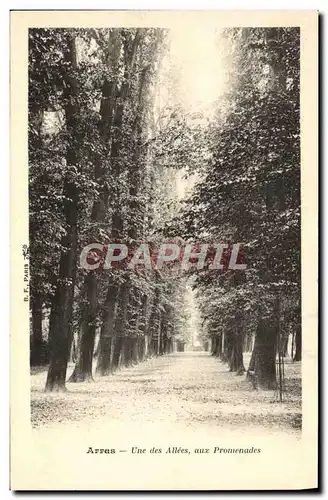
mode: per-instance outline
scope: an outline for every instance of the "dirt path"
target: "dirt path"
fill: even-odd
[[[110,377],[95,378],[95,383],[67,384],[69,393],[63,394],[47,394],[43,392],[46,376],[46,370],[31,376],[32,386],[31,400],[32,422],[34,427],[57,427],[66,424],[77,426],[98,426],[100,421],[124,424],[147,425],[151,423],[167,427],[181,424],[185,427],[208,430],[219,427],[233,429],[250,427],[268,432],[286,432],[299,433],[301,418],[301,405],[300,368],[299,364],[286,364],[287,384],[289,390],[288,401],[282,404],[278,403],[273,392],[254,391],[243,375],[239,377],[229,372],[227,366],[205,352],[187,352],[151,359],[134,367],[122,369]],[[74,367],[70,366],[68,376]]]
[[[282,404],[274,402],[274,392],[253,391],[246,379],[229,372],[227,366],[204,352],[187,352],[156,358],[128,369],[122,369],[112,376],[96,379],[95,383],[67,384],[67,394],[50,394],[44,392],[46,370],[32,376],[32,419],[34,427],[31,433],[27,428],[24,445],[38,452],[31,455],[31,467],[48,489],[64,488],[75,489],[77,485],[82,489],[124,489],[125,477],[129,477],[128,485],[132,489],[203,489],[244,489],[253,476],[257,487],[285,488],[292,480],[298,485],[300,465],[295,464],[295,456],[301,459],[307,451],[300,432],[301,393],[300,388],[300,364],[288,363],[286,367],[289,389],[289,401]],[[268,487],[268,471],[272,469],[273,456],[280,458],[275,461],[276,473],[270,474],[271,482]],[[235,476],[230,475],[235,463],[242,465]],[[25,482],[29,485],[30,477],[27,472]],[[249,362],[249,356],[245,355],[245,364]],[[236,455],[234,449],[243,451]],[[74,367],[70,366],[68,377]]]

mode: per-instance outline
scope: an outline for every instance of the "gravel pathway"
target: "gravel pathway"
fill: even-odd
[[[281,404],[277,402],[277,396],[274,392],[254,391],[243,375],[239,377],[229,372],[227,366],[205,352],[185,352],[151,359],[134,367],[123,369],[108,377],[96,378],[94,383],[67,384],[68,392],[64,394],[50,394],[44,392],[46,369],[31,376],[31,414],[32,424],[34,428],[47,427],[57,428],[64,424],[91,428],[110,423],[145,425],[156,424],[157,428],[181,424],[191,429],[203,427],[204,431],[219,427],[232,429],[252,428],[274,433],[278,431],[299,434],[301,425],[301,397],[300,364],[286,364],[288,396],[287,401]],[[73,369],[73,364],[68,371],[68,377]]]

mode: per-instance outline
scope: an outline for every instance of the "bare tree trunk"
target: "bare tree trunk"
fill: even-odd
[[[115,202],[112,217],[112,237],[119,240],[122,239],[124,223],[122,215],[121,203],[122,197],[122,187],[119,180],[125,169],[121,156],[123,116],[124,108],[130,87],[136,58],[137,51],[141,38],[141,30],[137,30],[131,48],[129,48],[125,39],[123,43],[124,47],[123,53],[125,62],[124,78],[119,90],[111,87],[110,92],[115,105],[111,112],[110,118],[113,130],[110,157],[113,173],[117,180],[117,184],[112,186],[111,193],[112,198]],[[124,336],[125,322],[120,324],[118,322],[122,317],[126,318],[128,303],[128,295],[123,299],[122,294],[129,293],[126,288],[126,284],[121,285],[118,297],[114,294],[117,299],[117,312],[115,322],[115,326],[114,339],[110,333],[114,320],[113,315],[113,311],[116,307],[116,301],[110,304],[110,314],[107,323],[101,331],[100,342],[101,342],[100,357],[98,361],[97,371],[101,374],[106,374],[117,369],[119,365],[121,354],[125,340]],[[110,361],[110,354],[112,348],[113,350],[112,358]],[[110,288],[116,285],[111,283]],[[104,100],[103,104],[105,107],[106,103]]]
[[[242,375],[245,371],[243,360],[243,329],[240,324],[236,326],[233,336],[233,343],[231,356],[230,361],[230,371],[236,371],[236,375]]]
[[[160,322],[159,313],[160,294],[160,290],[158,286],[157,286],[155,291],[155,295],[153,304],[149,321],[149,348],[150,356],[158,355],[158,346]]]
[[[132,344],[132,363],[134,364],[138,364],[139,362],[139,356],[138,343],[138,339],[137,337],[133,337],[131,340]]]
[[[145,360],[146,354],[146,339],[144,336],[140,336],[138,339],[137,346],[138,344],[138,358],[140,362],[143,362]]]
[[[31,298],[32,314],[32,340],[30,362],[31,366],[40,366],[42,363],[42,307],[43,303],[41,295],[36,294]]]
[[[124,349],[124,337],[116,337],[115,340],[113,352],[113,360],[112,358],[111,368],[113,372],[119,367],[119,364],[122,350]]]
[[[87,303],[82,315],[82,327],[77,361],[72,375],[69,380],[71,382],[82,382],[86,380],[93,381],[92,374],[93,355],[96,331],[96,324],[98,308],[97,291],[98,287],[97,280],[97,275],[90,270],[84,281],[84,286],[86,291]],[[105,168],[100,158],[96,153],[95,162],[95,180],[98,184],[99,190],[99,194],[98,199],[94,201],[91,216],[91,222],[96,224],[103,221],[106,213],[108,202],[108,189],[104,180]],[[107,81],[105,81],[102,91],[101,111],[100,132],[104,142],[105,148],[108,143],[113,112],[113,107],[114,99],[113,94],[115,86]],[[103,340],[102,345],[102,361],[105,361],[106,355],[110,354],[110,344],[105,351],[105,343]],[[108,366],[103,365],[99,372],[103,375],[107,372]],[[109,335],[109,325],[107,320],[105,331],[107,340]],[[110,308],[111,303],[107,304]]]
[[[214,356],[215,350],[215,337],[212,333],[211,338],[211,355]]]
[[[222,351],[222,336],[221,331],[216,337],[216,345],[215,356],[218,357],[219,357]]]
[[[276,378],[276,352],[277,348],[276,344],[277,338],[277,328],[275,324],[276,318],[272,319],[261,319],[258,326],[256,341],[254,348],[255,364],[254,370],[258,385],[261,389],[276,389],[277,385]]]
[[[282,347],[283,357],[287,357],[288,355],[288,344],[289,336],[287,335],[286,337],[286,334],[283,338],[283,343]]]
[[[301,361],[302,357],[302,329],[300,324],[298,324],[296,329],[295,338],[295,354],[293,360],[294,361]]]
[[[224,351],[224,359],[228,364],[231,372],[231,361],[233,350],[234,338],[234,334],[233,330],[230,328],[226,330],[226,343]]]
[[[167,315],[167,311],[163,311],[161,315],[160,327],[159,336],[160,334],[159,341],[159,355],[163,355],[165,352],[165,345],[167,337],[168,329]]]
[[[252,353],[249,364],[247,371],[247,379],[249,375],[249,372],[251,372],[251,373],[255,371],[255,362],[257,346],[256,338],[255,341]]]
[[[77,244],[77,220],[78,198],[78,188],[68,173],[64,183],[64,211],[67,227],[67,232],[61,243],[65,249],[61,254],[58,283],[53,302],[50,326],[50,364],[46,384],[46,391],[62,391],[66,390],[65,384],[67,367],[72,338],[72,319],[74,290],[76,274]],[[77,149],[78,145],[75,139],[77,121],[76,116],[78,111],[76,103],[77,87],[76,81],[70,74],[67,78],[67,94],[68,102],[66,106],[66,119],[69,142],[66,155],[68,170],[77,165]],[[68,42],[67,54],[65,54],[66,60],[72,70],[77,68],[75,38],[71,37]]]
[[[85,279],[85,286],[87,289],[87,300],[88,302],[82,313],[82,320],[79,351],[78,351],[76,364],[73,372],[69,380],[69,382],[93,381],[92,368],[93,356],[95,339],[96,327],[97,295],[97,287],[96,283],[97,277],[93,274],[89,273]]]
[[[101,327],[98,350],[99,350],[96,373],[102,376],[107,375],[111,372],[111,354],[113,341],[115,318],[116,307],[119,289],[117,285],[113,284],[108,287],[107,296],[104,305],[104,311],[103,322]]]
[[[123,351],[126,338],[125,334],[126,330],[127,314],[127,309],[129,298],[129,291],[130,283],[128,277],[126,277],[125,282],[121,285],[119,294],[117,310],[115,324],[115,340],[113,353],[113,357],[111,367],[114,372],[118,368],[121,355],[122,351]]]
[[[131,337],[127,336],[125,338],[124,336],[123,355],[123,365],[127,367],[132,365],[132,341]]]
[[[149,301],[149,297],[145,294],[144,294],[141,301],[141,311],[138,326],[138,355],[140,361],[144,361],[147,355],[147,326],[148,328],[147,321],[147,316]]]

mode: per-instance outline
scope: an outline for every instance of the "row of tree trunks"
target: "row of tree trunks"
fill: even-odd
[[[138,355],[141,362],[147,358],[148,354],[148,349],[147,351],[148,343],[148,334],[147,336],[148,322],[149,297],[147,294],[143,294],[141,301],[140,312],[138,326]]]
[[[160,293],[160,289],[158,285],[156,285],[154,295],[151,311],[149,319],[149,325],[148,332],[149,330],[148,343],[148,351],[149,357],[151,357],[158,354],[159,347],[158,343],[159,339],[160,321],[160,316],[159,307],[161,294]]]
[[[302,357],[302,329],[301,324],[300,322],[297,326],[295,334],[295,352],[294,356],[293,361],[301,361]]]
[[[277,318],[261,318],[258,325],[254,347],[248,369],[249,378],[255,377],[256,381],[256,386],[262,389],[276,389],[277,384],[276,379],[276,364],[277,342]]]
[[[94,347],[96,331],[97,299],[97,277],[90,272],[85,279],[84,285],[86,289],[87,304],[85,306],[82,312],[81,332],[79,342],[79,349],[77,353],[77,358],[74,370],[69,380],[71,382],[93,381],[92,371],[92,367]]]
[[[128,277],[125,277],[125,280],[120,287],[120,289],[117,304],[117,310],[115,322],[114,335],[114,343],[113,354],[111,364],[111,371],[116,371],[119,366],[124,347],[125,335],[127,320],[130,283]]]
[[[144,337],[139,337],[137,340],[138,358],[140,362],[143,362],[146,358],[146,338]]]
[[[237,375],[242,375],[245,371],[243,360],[243,354],[244,332],[242,326],[239,324],[237,324],[233,333],[232,338],[232,350],[230,358],[230,371],[236,372]]]
[[[244,330],[240,318],[234,320],[236,327],[228,329],[223,333],[223,330],[218,334],[211,335],[211,354],[216,357],[219,357],[221,361],[227,363],[231,372],[236,372],[237,376],[243,374],[245,371],[243,360]]]
[[[123,54],[124,66],[123,78],[113,74],[112,80],[103,83],[100,111],[99,133],[104,147],[100,153],[90,153],[95,169],[94,178],[98,187],[98,194],[93,203],[90,222],[93,228],[104,222],[110,202],[113,207],[111,214],[111,235],[114,240],[125,237],[134,240],[143,236],[143,221],[145,210],[140,194],[143,188],[145,163],[147,155],[144,135],[147,128],[143,122],[148,112],[147,105],[144,101],[149,92],[150,74],[154,64],[156,51],[149,53],[139,50],[143,31],[138,29],[132,38],[129,32],[113,30],[107,63],[116,67],[115,63]],[[132,287],[130,278],[125,276],[122,283],[114,273],[110,277],[105,301],[101,308],[98,301],[99,289],[99,277],[92,271],[85,276],[83,287],[84,300],[78,342],[78,349],[74,349],[75,367],[69,382],[92,381],[94,353],[97,323],[102,320],[97,350],[98,358],[96,373],[100,375],[108,375],[117,369],[121,363],[129,366],[153,354],[161,354],[172,351],[173,344],[168,327],[158,310],[159,299],[148,320],[148,299],[147,294],[141,298],[138,290]],[[78,189],[68,175],[62,190],[66,200],[64,208],[67,231],[62,243],[65,250],[61,255],[58,284],[52,306],[50,320],[50,344],[51,358],[46,390],[64,390],[68,360],[71,353],[74,286],[76,282]],[[68,142],[66,157],[67,167],[77,167],[78,137],[77,131],[78,103],[77,86],[74,73],[77,68],[75,38],[70,34],[66,58],[74,71],[68,75],[65,84],[65,94],[67,98],[66,119]],[[135,91],[133,85],[136,81],[138,85],[134,123],[132,127],[131,139],[135,144],[133,156],[127,164],[122,142],[126,105],[132,103],[130,93]],[[117,182],[113,183],[109,192],[106,180],[106,168]],[[134,71],[137,58],[143,69],[136,76]],[[127,198],[129,205],[129,218],[122,208]],[[35,325],[36,340],[42,330]],[[35,322],[42,322],[39,317],[36,312]],[[128,174],[128,191],[125,185]]]
[[[108,375],[117,369],[121,358],[124,365],[128,366],[145,360],[147,356],[147,312],[149,304],[149,298],[145,293],[142,298],[140,306],[133,300],[128,304],[125,297],[125,304],[121,303],[124,293],[132,293],[126,284],[125,292],[122,285],[118,296],[118,287],[112,285],[108,290],[104,311],[105,311],[99,342],[99,350],[97,372],[100,375]],[[118,323],[126,312],[127,328],[132,335],[127,335],[123,327],[122,329],[123,335],[118,334],[114,323]],[[120,306],[120,317],[116,318],[116,310]],[[130,305],[130,310],[127,306]]]
[[[115,320],[117,300],[118,298],[119,288],[117,284],[112,284],[108,287],[107,294],[104,306],[103,320],[100,333],[98,352],[97,373],[102,376],[110,374],[111,369],[111,356],[113,340],[113,335]]]
[[[222,335],[212,335],[211,340],[211,353],[212,355],[217,357],[221,355],[222,351]]]
[[[127,361],[128,365],[133,365],[138,363],[139,359],[138,348],[138,344],[139,322],[141,315],[142,311],[141,306],[141,294],[138,288],[132,286],[130,290],[127,319],[128,323],[128,336],[126,340],[129,347],[128,352],[128,356]]]

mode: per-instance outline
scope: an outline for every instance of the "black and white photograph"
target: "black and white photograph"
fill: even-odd
[[[111,12],[104,12],[109,22],[74,24],[74,11],[67,25],[47,18],[52,26],[31,22],[26,29],[26,111],[25,219],[27,239],[19,242],[21,282],[17,291],[21,309],[17,321],[26,319],[26,327],[14,340],[27,348],[25,361],[28,404],[28,428],[37,458],[33,477],[16,480],[25,489],[173,490],[292,489],[316,487],[315,441],[316,371],[316,318],[303,295],[316,281],[316,241],[302,231],[310,214],[316,222],[315,199],[310,210],[303,193],[306,178],[317,169],[315,156],[303,156],[302,116],[309,108],[302,105],[303,72],[301,48],[308,43],[295,16],[295,22],[258,23],[259,17],[242,22],[224,22],[224,14],[207,12],[207,22],[197,21],[198,13],[171,12],[171,22],[150,21],[149,11],[127,21],[129,13],[118,12],[111,26]],[[308,11],[312,40],[316,40],[316,12]],[[307,74],[315,95],[317,74]],[[304,447],[310,435],[313,447],[306,458]],[[74,461],[74,473],[62,472]],[[316,116],[311,125],[315,142]],[[271,478],[266,467],[274,461]],[[307,398],[310,383],[313,403]],[[47,443],[54,449],[48,454]]]

